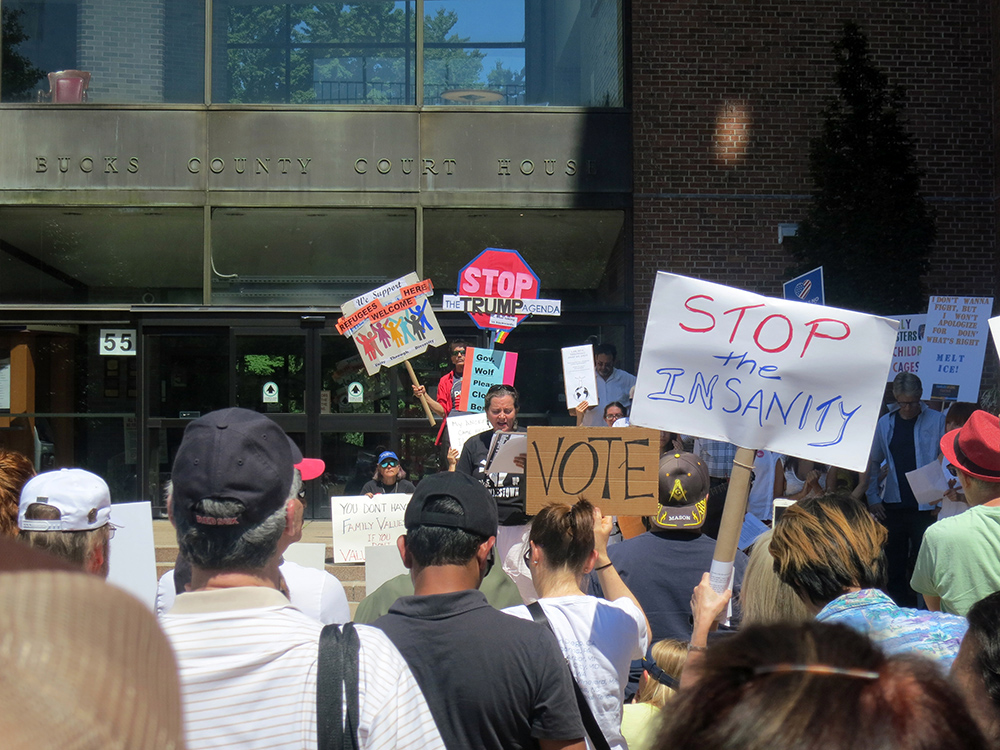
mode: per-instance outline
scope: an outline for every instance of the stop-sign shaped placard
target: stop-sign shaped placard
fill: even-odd
[[[539,298],[539,279],[517,251],[492,248],[487,248],[460,271],[458,282],[458,297],[469,297],[482,300],[474,306],[480,311],[469,311],[470,316],[480,329],[511,330],[526,318],[528,314],[518,314],[519,301]]]

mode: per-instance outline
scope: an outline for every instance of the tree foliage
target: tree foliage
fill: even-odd
[[[823,265],[827,304],[884,314],[899,314],[923,311],[926,301],[923,280],[935,235],[935,219],[920,193],[921,170],[916,162],[914,138],[907,132],[903,114],[905,94],[901,87],[889,87],[886,75],[870,60],[867,38],[857,25],[849,21],[834,48],[837,63],[836,82],[840,92],[824,107],[822,134],[811,143],[810,170],[814,188],[808,216],[800,225],[797,236],[785,240],[797,265],[788,272],[794,275]]]
[[[2,7],[0,11],[0,36],[2,36],[2,59],[0,63],[2,67],[2,79],[0,79],[0,87],[4,101],[23,101],[30,100],[39,80],[45,77],[45,71],[32,64],[28,58],[15,50],[20,44],[28,39],[20,19],[25,10]]]

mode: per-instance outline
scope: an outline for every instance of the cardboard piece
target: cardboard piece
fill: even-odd
[[[927,311],[925,340],[921,353],[919,372],[923,388],[923,399],[978,402],[987,339],[988,321],[993,305],[993,297],[946,297],[936,296],[930,298]]]
[[[408,572],[403,563],[395,543],[391,546],[369,546],[365,548],[365,574],[366,592],[370,594],[387,581],[400,575]]]
[[[599,402],[594,365],[593,344],[581,345],[583,346],[567,347],[561,348],[564,384],[567,408],[571,411],[575,409],[580,402],[587,401],[591,407],[603,407]]]
[[[656,277],[630,418],[632,424],[730,442],[739,446],[770,450],[859,471],[865,469],[896,337],[897,321],[850,311],[766,297],[717,284],[661,272]]]
[[[655,430],[632,427],[618,430],[596,427],[533,427],[528,427],[527,488],[527,513],[534,514],[546,505],[556,502],[574,502],[583,496],[606,515],[643,516],[655,513],[658,502],[659,435]]]
[[[457,409],[466,412],[482,412],[484,408],[484,399],[490,387],[497,384],[513,385],[518,357],[517,353],[498,350],[467,347],[466,351],[465,366],[462,379],[462,386]]]
[[[283,555],[284,560],[296,563],[304,567],[313,568],[318,570],[325,571],[326,567],[326,545],[322,543],[313,543],[297,542],[290,545],[285,551]]]
[[[111,510],[111,522],[118,527],[109,545],[109,567],[108,582],[125,590],[147,605],[154,612],[157,586],[156,562],[151,509],[151,502],[145,502],[113,503]]]
[[[456,416],[449,416],[445,422],[448,433],[450,447],[461,451],[468,439],[472,436],[491,429],[490,424],[484,412]]]
[[[926,314],[890,316],[900,322],[894,349],[892,363],[887,376],[887,382],[892,382],[900,372],[911,372],[919,376],[921,372],[919,368],[926,328]]]
[[[394,546],[399,535],[403,533],[405,510],[411,495],[394,493],[370,498],[363,495],[331,497],[331,515],[334,563],[365,563],[365,547],[370,546]]]

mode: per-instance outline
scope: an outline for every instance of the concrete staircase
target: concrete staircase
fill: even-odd
[[[358,603],[365,597],[365,564],[332,564],[333,554],[330,521],[326,521],[306,521],[303,533],[303,542],[322,543],[326,545],[326,570],[340,580],[343,585],[353,615]],[[178,552],[174,530],[167,520],[154,520],[154,540],[158,578],[173,568]]]

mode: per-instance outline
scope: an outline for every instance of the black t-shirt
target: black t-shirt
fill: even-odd
[[[491,429],[473,436],[465,444],[455,470],[471,476],[483,483],[490,492],[497,504],[500,525],[518,525],[527,523],[528,519],[525,510],[523,475],[518,474],[498,473],[485,474],[483,468],[494,433]]]
[[[372,480],[368,481],[361,489],[361,494],[365,494],[369,493],[376,494],[391,494],[395,493],[404,494],[412,494],[415,489],[415,485],[410,481],[403,479],[399,479],[392,485],[385,485],[379,480]]]
[[[493,610],[480,591],[468,590],[446,594],[402,597],[373,625],[384,631],[408,663],[449,750],[485,749],[512,750],[538,747],[538,739],[569,741],[585,737],[568,668],[554,635],[544,626]]]
[[[892,455],[901,501],[899,505],[900,509],[918,509],[918,504],[905,474],[916,469],[916,461],[914,431],[917,419],[903,420],[897,412],[894,416],[893,432],[889,445],[889,450]]]

